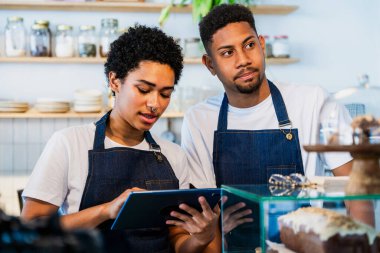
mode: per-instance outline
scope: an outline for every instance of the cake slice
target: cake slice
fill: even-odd
[[[365,224],[355,221],[349,217],[327,209],[312,207],[301,208],[295,211],[279,217],[280,233],[281,240],[287,248],[299,253],[334,253],[338,252],[351,253],[380,253],[380,237],[376,235],[375,229]]]

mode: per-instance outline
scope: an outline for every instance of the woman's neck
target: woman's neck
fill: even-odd
[[[140,131],[132,127],[129,123],[124,120],[116,110],[113,110],[110,115],[109,122],[107,126],[106,132],[106,136],[112,140],[120,144],[128,146],[133,146],[137,145],[143,141],[144,137],[144,131]]]

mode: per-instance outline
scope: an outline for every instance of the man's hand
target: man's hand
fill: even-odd
[[[189,214],[185,214],[173,211],[169,214],[174,217],[180,220],[169,220],[165,223],[169,225],[174,225],[180,227],[189,233],[193,239],[197,241],[197,244],[204,246],[209,244],[214,238],[217,230],[218,222],[220,214],[220,209],[217,204],[212,210],[205,198],[201,196],[198,200],[202,208],[202,212],[199,211],[185,204],[180,204],[179,207],[182,211],[183,210]]]
[[[241,202],[236,204],[235,204],[224,209],[223,210],[223,234],[226,234],[230,232],[238,226],[245,223],[252,222],[253,222],[253,218],[245,217],[252,213],[252,209],[248,209],[240,210],[246,206],[245,202]],[[227,202],[228,198],[225,195],[222,199],[223,204]]]

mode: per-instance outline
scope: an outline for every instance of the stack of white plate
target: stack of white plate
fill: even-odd
[[[0,103],[0,112],[10,112],[8,113],[17,112],[21,112],[19,113],[26,112],[29,108],[29,104],[26,102],[19,102],[13,101],[1,100]]]
[[[100,112],[102,109],[102,92],[98,90],[92,89],[84,89],[80,90],[76,90],[74,94],[74,111],[77,112]]]
[[[38,98],[36,102],[35,107],[37,111],[44,113],[64,113],[70,110],[70,102],[62,99],[50,98]]]

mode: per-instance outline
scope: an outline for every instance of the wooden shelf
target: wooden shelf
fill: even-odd
[[[95,57],[82,58],[80,57],[63,58],[53,57],[0,57],[0,63],[40,63],[67,64],[104,64],[106,60],[105,58]],[[201,59],[185,58],[184,61],[185,64],[198,64],[202,63]]]
[[[101,11],[124,12],[160,12],[168,4],[162,3],[154,3],[132,2],[72,2],[38,1],[33,2],[27,1],[22,1],[0,0],[0,9],[13,10],[45,10],[50,11],[54,10],[63,11]],[[250,7],[250,8],[254,14],[269,14],[282,15],[291,13],[298,9],[298,6],[288,5],[258,5]],[[191,6],[187,6],[183,7],[176,7],[172,9],[172,12],[183,13],[188,13],[192,11]]]
[[[291,64],[296,63],[300,61],[298,58],[267,58],[266,61],[267,64],[272,65],[280,65]]]
[[[72,111],[71,111],[64,113],[43,113],[39,112],[33,108],[23,113],[8,113],[0,112],[0,119],[12,119],[17,118],[21,119],[40,118],[98,118],[104,115],[105,111],[103,111],[99,113],[79,113]],[[163,118],[179,118],[183,117],[184,113],[180,112],[168,112],[170,113],[165,113],[160,117]]]
[[[106,60],[103,58],[96,57],[92,58],[81,58],[77,57],[71,58],[44,57],[43,57],[0,57],[0,63],[32,63],[55,64],[103,64]],[[266,63],[271,65],[273,64],[277,65],[278,64],[290,64],[295,63],[300,61],[296,58],[267,58]],[[184,61],[185,64],[202,64],[202,60],[199,58],[185,58]]]

